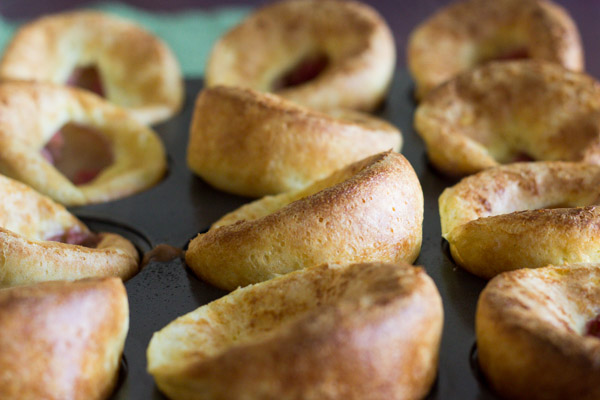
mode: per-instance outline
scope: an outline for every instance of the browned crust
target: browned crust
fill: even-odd
[[[600,399],[600,339],[583,335],[586,322],[596,317],[600,304],[600,270],[597,264],[565,267],[551,267],[534,270],[520,270],[504,273],[493,279],[481,294],[477,308],[476,327],[479,363],[493,389],[504,398],[536,400],[573,399]]]
[[[161,40],[134,23],[97,11],[77,11],[42,17],[22,26],[8,45],[0,62],[0,80],[30,80],[64,84],[75,67],[93,65],[98,68],[104,84],[106,96],[109,101],[128,109],[135,118],[146,124],[156,123],[169,118],[181,109],[184,94],[183,83],[178,63],[171,51]]]
[[[174,399],[210,399],[233,398],[258,399],[419,399],[425,396],[435,379],[443,316],[441,299],[435,285],[422,269],[403,264],[368,263],[349,265],[320,265],[238,290],[174,321],[153,336],[148,349],[148,368],[161,390]]]
[[[206,69],[206,82],[208,86],[221,85],[249,87],[261,91],[272,91],[273,81],[308,55],[315,53],[324,53],[330,61],[328,67],[316,78],[301,85],[276,92],[293,101],[316,109],[345,108],[371,111],[382,101],[392,78],[396,58],[393,37],[386,23],[376,11],[367,5],[352,1],[322,0],[291,0],[274,3],[259,9],[220,39],[212,50]]]
[[[439,11],[415,29],[409,39],[407,54],[408,66],[417,85],[416,96],[421,99],[434,88],[460,73],[471,69],[484,62],[515,50],[526,50],[530,58],[556,63],[575,71],[584,70],[583,50],[579,33],[575,24],[565,9],[553,2],[541,0],[496,0],[492,2],[485,0],[468,0],[455,3]]]
[[[383,261],[412,262],[418,256],[422,240],[423,194],[417,176],[408,161],[398,153],[385,152],[355,163],[300,191],[290,192],[277,196],[268,196],[236,210],[215,223],[209,231],[192,240],[186,253],[186,262],[200,277],[217,286],[229,290],[252,283],[263,281],[284,273],[325,262],[350,262]]]
[[[166,169],[166,158],[164,148],[156,133],[138,122],[122,110],[85,91],[43,83],[7,82],[0,84],[0,172],[25,183],[39,191],[66,205],[79,205],[106,201],[123,197],[151,187],[161,179]],[[43,157],[40,151],[55,132],[68,122],[73,122],[96,129],[104,135],[111,144],[114,160],[112,164],[106,168],[92,181],[83,185],[75,186]]]
[[[117,278],[105,278],[70,282],[53,282],[0,290],[0,390],[0,397],[4,399],[107,399],[114,388],[129,322],[127,294],[121,280]]]
[[[202,91],[198,97],[190,130],[190,137],[187,152],[187,161],[190,168],[213,186],[226,191],[242,195],[258,197],[302,188],[344,166],[374,154],[391,149],[400,151],[402,136],[397,128],[379,119],[355,112],[343,111],[326,115],[294,104],[274,95],[264,94],[248,89],[217,86]]]
[[[444,191],[439,200],[442,234],[448,241],[455,262],[476,275],[486,278],[490,278],[501,272],[521,268],[535,268],[550,264],[562,265],[580,262],[600,262],[597,253],[600,222],[600,209],[597,205],[600,198],[600,167],[592,164],[561,162],[539,162],[535,163],[519,163],[490,169],[464,179],[456,185]]]
[[[72,229],[84,233],[89,232],[86,226],[62,206],[45,196],[39,194],[26,185],[0,174],[0,193],[2,193],[2,200],[0,204],[0,227],[15,232],[32,240],[44,240],[51,237],[58,237]]]
[[[90,248],[82,246],[48,241],[39,241],[29,240],[13,232],[0,228],[0,246],[2,253],[0,260],[0,287],[12,286],[54,280],[71,280],[89,277],[118,276],[125,280],[130,278],[138,272],[139,266],[138,254],[131,242],[121,236],[109,233],[100,233],[101,240],[95,248]]]
[[[107,233],[99,233],[99,243],[93,248],[48,241],[47,239],[73,230],[86,234],[90,233],[87,227],[60,205],[19,182],[0,176],[0,192],[4,195],[0,208],[0,287],[20,285],[51,280],[70,280],[91,277],[116,276],[127,279],[133,276],[138,270],[138,253],[132,243],[119,235]]]
[[[414,122],[415,127],[426,143],[429,158],[436,168],[449,175],[466,175],[504,163],[509,163],[524,155],[536,160],[588,161],[597,163],[600,159],[600,84],[593,78],[585,74],[568,71],[555,64],[532,60],[491,63],[463,74],[432,91],[417,109]]]

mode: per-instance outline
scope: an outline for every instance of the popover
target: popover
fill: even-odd
[[[446,189],[439,198],[439,205],[443,237],[449,242],[451,253],[455,262],[474,274],[486,278],[490,278],[501,272],[521,268],[536,268],[550,264],[561,265],[585,262],[600,262],[598,232],[600,217],[600,166],[583,163],[557,162],[536,162],[532,163],[518,163],[489,169],[464,179],[454,186]]]
[[[214,285],[228,290],[269,279],[299,269],[328,262],[359,262],[372,261],[413,262],[419,254],[422,239],[423,193],[414,169],[403,156],[397,153],[385,152],[352,164],[301,190],[263,198],[243,206],[220,219],[205,233],[200,234],[190,242],[186,255],[186,263],[198,276]]]
[[[384,121],[361,113],[347,110],[330,111],[326,114],[308,109],[271,94],[264,94],[248,89],[218,86],[203,90],[198,96],[191,125],[187,156],[188,166],[198,175],[215,187],[235,194],[256,197],[300,189],[351,163],[386,150],[400,151],[402,136],[398,129]]]
[[[408,40],[407,63],[410,71],[416,83],[416,97],[422,99],[434,88],[461,73],[493,60],[530,59],[552,62],[574,71],[582,71],[584,67],[583,49],[577,26],[564,8],[548,0],[467,0],[454,3],[440,10],[416,28]]]
[[[0,398],[8,400],[62,399],[83,400],[95,400],[108,399],[117,383],[121,357],[129,325],[129,315],[127,295],[122,281],[117,278],[84,279],[76,282],[49,282],[0,290],[0,390]]]
[[[441,298],[434,283],[422,269],[403,264],[367,263],[348,265],[321,265],[294,272],[276,279],[239,289],[220,299],[199,308],[175,320],[153,336],[147,351],[148,371],[153,375],[160,390],[172,399],[219,399],[224,398],[249,399],[374,399],[421,399],[428,393],[435,378],[442,327],[443,313]]]
[[[290,100],[315,109],[347,108],[368,111],[373,109],[381,103],[387,92],[394,71],[396,59],[394,40],[390,30],[382,17],[368,5],[353,1],[325,0],[286,0],[267,5],[254,12],[220,39],[211,51],[206,70],[206,86],[222,85],[248,87],[259,91],[274,92]]]
[[[13,82],[0,83],[0,173],[21,181],[61,203],[69,206],[108,201],[136,193],[154,185],[162,178],[166,170],[166,157],[164,148],[157,134],[136,120],[123,110],[84,90],[45,83]],[[69,155],[68,159],[62,159],[60,153],[66,151]]]
[[[2,254],[0,258],[0,287],[20,285],[51,280],[71,280],[92,277],[118,276],[125,280],[136,274],[139,268],[137,250],[130,241],[116,234],[108,233],[93,233],[80,221],[60,205],[23,184],[0,175],[0,190],[3,200],[0,204],[0,250]]]
[[[7,46],[0,61],[0,80],[19,80],[47,82],[80,86],[104,96],[110,102],[124,108],[142,123],[151,124],[166,120],[179,111],[183,103],[184,90],[182,78],[178,63],[171,51],[160,39],[136,24],[118,17],[97,11],[74,11],[42,17],[21,26]]]
[[[415,128],[424,140],[429,158],[435,167],[446,174],[457,176],[468,175],[489,167],[517,161],[546,160],[600,162],[600,83],[586,74],[569,71],[556,64],[538,61],[512,61],[491,63],[461,75],[435,89],[417,108],[414,121]]]
[[[532,270],[524,269],[504,273],[491,280],[481,294],[477,307],[476,328],[479,365],[493,391],[504,398],[529,400],[600,399],[600,320],[597,313],[600,308],[600,269],[598,263],[563,267],[549,267]]]

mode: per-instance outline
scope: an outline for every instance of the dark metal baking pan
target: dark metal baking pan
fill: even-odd
[[[378,112],[379,116],[391,122],[402,130],[404,138],[403,154],[410,161],[418,175],[425,195],[425,212],[422,250],[416,264],[424,266],[437,285],[443,299],[445,318],[438,377],[428,399],[490,399],[494,398],[478,379],[477,371],[471,366],[474,338],[474,316],[477,299],[486,282],[460,269],[453,263],[441,234],[437,200],[443,190],[455,182],[440,175],[429,165],[422,142],[411,126],[415,107],[412,97],[413,83],[406,71],[398,71],[386,101]],[[169,172],[163,181],[148,191],[117,201],[72,209],[77,215],[83,217],[95,229],[114,230],[133,240],[142,253],[162,242],[177,247],[184,247],[190,239],[224,214],[251,200],[216,190],[191,173],[186,167],[185,158],[189,125],[196,96],[203,86],[201,80],[186,81],[187,96],[184,111],[173,119],[156,127],[166,147],[169,158]],[[125,348],[122,378],[114,396],[117,400],[133,399],[137,400],[164,399],[146,370],[146,349],[152,335],[174,319],[210,301],[222,296],[224,292],[204,283],[193,275],[180,258],[169,262],[152,262],[136,276],[126,283],[130,306],[130,328]]]

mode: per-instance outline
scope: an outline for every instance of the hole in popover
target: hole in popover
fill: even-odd
[[[94,180],[100,173],[104,169],[113,163],[114,157],[110,141],[102,132],[97,129],[73,123],[67,123],[52,136],[41,151],[43,156],[57,169],[75,185],[81,185]]]

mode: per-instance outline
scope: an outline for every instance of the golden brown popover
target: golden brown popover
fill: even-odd
[[[493,166],[517,161],[536,160],[550,160],[600,162],[600,83],[586,74],[569,71],[556,64],[532,60],[491,63],[461,75],[432,91],[416,110],[414,126],[425,142],[429,158],[436,168],[447,174],[458,176],[471,174]]]
[[[526,400],[557,400],[570,399],[593,400],[600,398],[600,319],[598,315],[600,308],[600,264],[588,264],[534,269],[525,269],[504,273],[491,280],[481,294],[477,307],[476,326],[479,365],[493,390],[503,398]]]
[[[315,109],[347,108],[368,111],[379,105],[387,92],[394,71],[396,59],[394,40],[390,30],[381,16],[369,6],[355,1],[323,0],[287,0],[270,4],[257,10],[221,38],[215,45],[210,55],[206,70],[206,86],[222,85],[248,87],[259,91],[274,92],[293,101]]]
[[[82,280],[74,282],[57,281],[0,290],[0,392],[0,398],[7,400],[36,400],[40,399],[57,400],[99,400],[109,398],[117,382],[117,375],[129,324],[129,315],[127,295],[122,281],[117,278],[103,278]]]
[[[215,187],[236,194],[256,197],[300,189],[340,168],[371,155],[392,149],[399,152],[403,138],[398,129],[388,123],[365,114],[347,110],[330,111],[326,114],[310,110],[272,94],[264,94],[248,89],[218,86],[203,90],[198,96],[191,125],[187,156],[188,165],[193,171]]]
[[[183,102],[183,82],[178,63],[171,51],[160,39],[133,22],[97,11],[74,11],[42,17],[22,26],[9,43],[0,61],[0,80],[24,80],[79,85],[104,96],[109,101],[128,110],[136,119],[145,124],[153,124],[167,119],[179,111]]]
[[[423,193],[417,177],[411,165],[402,155],[392,152],[385,152],[352,164],[301,190],[263,198],[243,206],[215,222],[208,232],[200,234],[190,242],[186,255],[186,263],[201,278],[217,286],[228,290],[269,279],[299,269],[328,262],[361,262],[372,261],[413,262],[419,254],[422,239]]]
[[[441,298],[434,283],[422,269],[405,264],[366,263],[349,265],[324,265],[308,268],[265,282],[239,289],[222,298],[178,318],[153,336],[147,351],[148,371],[153,375],[160,390],[172,399],[252,399],[358,400],[421,399],[428,393],[436,375],[443,316]]]
[[[574,71],[582,71],[584,67],[583,49],[579,33],[576,25],[565,9],[553,2],[545,0],[467,0],[454,3],[438,11],[414,30],[409,39],[407,53],[407,61],[409,69],[416,83],[416,97],[422,99],[434,88],[459,74],[489,61],[527,58],[552,62]]]
[[[454,261],[472,273],[485,278],[490,278],[501,272],[521,268],[536,268],[551,264],[560,265],[584,262],[600,262],[600,238],[598,230],[600,226],[600,166],[583,163],[557,162],[536,162],[532,163],[518,163],[489,169],[464,179],[454,186],[446,189],[439,198],[439,205],[443,237],[448,240]]]
[[[117,199],[146,189],[157,183],[163,176],[166,170],[166,157],[164,148],[157,134],[149,128],[140,123],[123,110],[84,90],[45,83],[7,82],[0,84],[0,173],[21,181],[65,205],[80,205]],[[83,164],[84,171],[71,171],[72,175],[59,169],[52,154],[61,152],[63,142],[76,147],[70,150],[72,161]],[[91,172],[85,170],[86,164],[96,158],[109,158],[91,166],[93,177],[85,176]],[[106,147],[107,156],[90,154]]]
[[[118,276],[125,280],[136,274],[139,268],[137,250],[130,241],[118,235],[110,233],[93,233],[80,221],[60,205],[23,184],[0,175],[0,192],[2,196],[0,209],[0,287],[20,285],[51,280],[70,280],[93,277]]]

